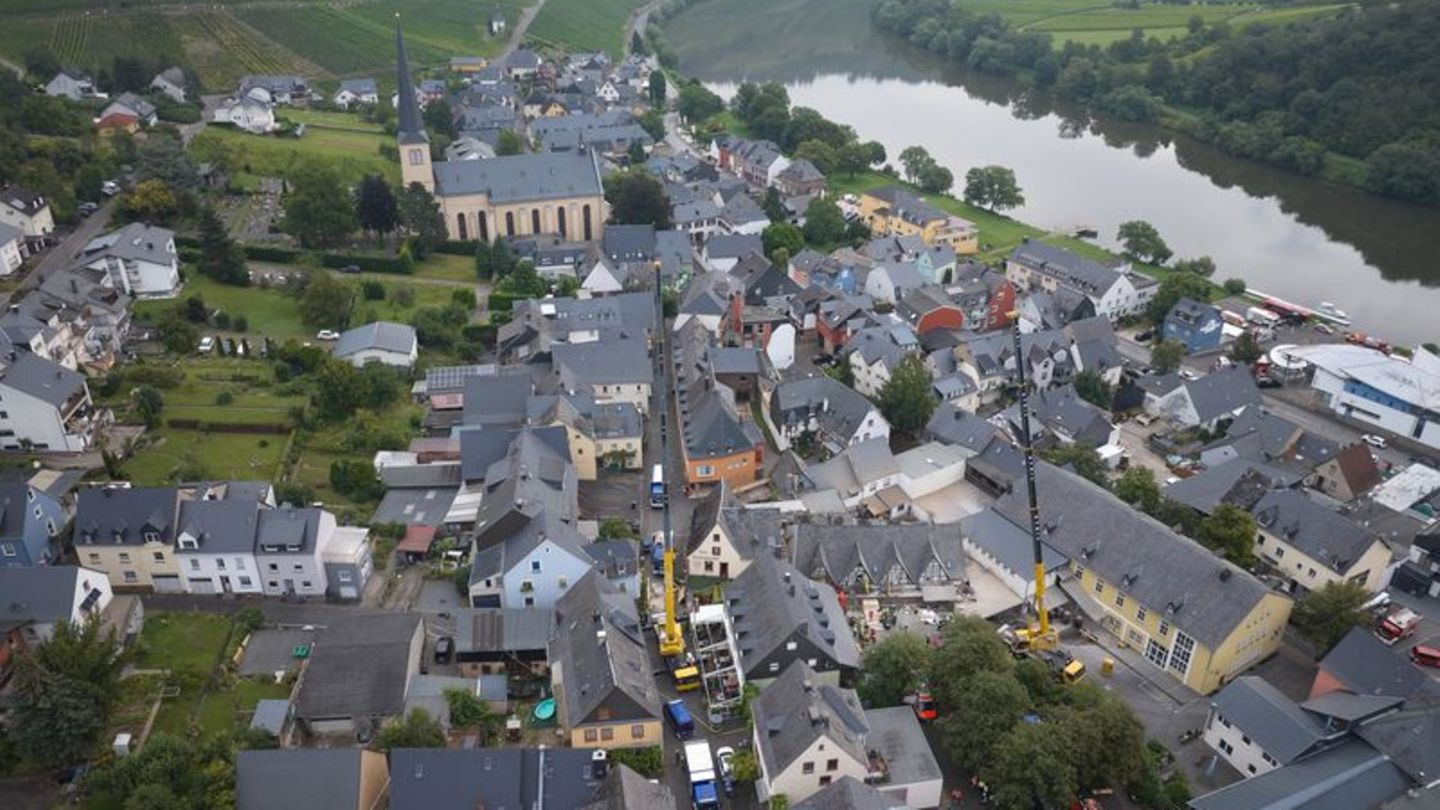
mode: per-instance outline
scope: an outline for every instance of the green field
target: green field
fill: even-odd
[[[122,467],[128,479],[140,486],[159,486],[183,480],[275,480],[279,472],[286,435],[229,434],[175,429],[163,427],[146,433],[156,441],[137,451]]]
[[[207,150],[215,150],[227,154],[230,164],[246,174],[280,176],[289,175],[298,161],[316,161],[330,166],[349,182],[357,182],[367,174],[380,174],[392,182],[399,182],[399,164],[380,154],[380,145],[392,143],[392,139],[382,133],[320,127],[308,128],[303,137],[297,138],[291,135],[254,135],[226,127],[209,126],[192,142],[191,151],[201,160],[208,159]],[[287,109],[281,115],[288,115],[291,111]]]
[[[1137,29],[1143,30],[1146,36],[1163,40],[1187,35],[1190,18],[1199,17],[1208,25],[1225,23],[1235,28],[1263,22],[1276,23],[1332,13],[1345,6],[1336,4],[1271,9],[1247,3],[1181,4],[1148,3],[1136,9],[1119,8],[1110,3],[1093,0],[955,0],[958,6],[981,13],[994,13],[1021,30],[1039,31],[1051,34],[1057,47],[1067,41],[1100,45],[1127,38]]]
[[[574,52],[607,51],[614,59],[623,56],[625,47],[624,33],[630,14],[644,4],[644,0],[547,0],[531,24],[526,36],[548,47]]]

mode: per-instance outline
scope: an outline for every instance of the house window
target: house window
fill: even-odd
[[[1098,595],[1103,595],[1104,591],[1104,583],[1097,579],[1094,584],[1094,593]]]
[[[88,554],[88,558],[90,563],[95,564],[99,564],[101,560],[100,559],[100,554],[92,552]]]
[[[123,572],[123,578],[126,583],[133,583],[138,581],[138,575],[133,571],[128,570]]]
[[[302,587],[308,589],[313,587],[312,581],[302,581]]]
[[[705,561],[703,565],[704,569],[707,573],[709,572],[713,572],[714,568],[714,564],[713,561]]]
[[[541,562],[538,560],[531,560],[531,568],[532,572],[537,573],[541,572]]]
[[[722,552],[721,550],[721,546],[717,545],[712,547],[712,555],[717,557],[721,556]]]
[[[122,552],[118,555],[120,563],[130,563],[130,556],[127,552]]]
[[[583,734],[584,742],[596,742],[598,739],[598,732],[594,729],[585,729]]]
[[[696,472],[697,476],[705,477],[712,476],[715,470],[712,465],[698,465],[696,468]]]
[[[14,545],[8,543],[0,546],[0,553],[7,557],[13,557],[18,555]]]
[[[159,562],[165,562],[165,556],[164,552],[159,551],[155,551],[152,555],[154,561]]]
[[[1175,641],[1169,661],[1169,668],[1183,676],[1188,670],[1195,643],[1193,639],[1188,636],[1183,632],[1177,632]]]
[[[643,739],[645,736],[645,727],[641,724],[633,724],[630,729],[632,739]]]
[[[838,759],[828,759],[826,765],[826,772],[832,772],[838,770]]]
[[[1148,614],[1147,609],[1142,605],[1137,605],[1136,620],[1143,623],[1145,621]]]
[[[524,606],[528,608],[533,607],[535,603],[533,597],[525,597],[524,602]]]
[[[217,570],[223,571],[226,570],[226,565],[224,559],[217,557],[215,561]]]
[[[828,786],[832,782],[832,777],[827,775],[823,775],[819,777],[818,783],[821,787]]]
[[[1219,716],[1218,718],[1220,722],[1224,727],[1228,728],[1232,727],[1232,723],[1224,716]]]
[[[1117,608],[1123,608],[1125,604],[1125,598],[1122,593],[1116,592],[1114,603]]]
[[[1168,636],[1170,629],[1170,623],[1166,620],[1162,619],[1159,624],[1158,633],[1163,637]]]
[[[246,587],[251,586],[252,582],[251,578],[247,576],[242,576],[238,578],[241,585]]]
[[[268,570],[272,572],[278,572],[278,565],[273,562],[268,564]]]
[[[272,580],[267,583],[268,587],[272,589],[278,588],[278,582]]]
[[[770,662],[769,667],[769,671],[774,672],[778,672],[780,667],[779,662]]]
[[[786,651],[793,651],[797,649],[797,642],[792,640],[786,643]]]
[[[610,741],[614,739],[614,730],[608,727],[601,729],[600,739],[603,741]]]
[[[1221,740],[1218,747],[1226,754],[1234,754],[1234,747],[1227,741]]]
[[[814,774],[815,766],[813,762],[803,762],[802,765],[802,774]]]
[[[1167,650],[1153,639],[1148,642],[1145,651],[1145,656],[1148,661],[1158,667],[1163,669],[1167,656]]]
[[[1283,558],[1285,549],[1277,545],[1275,552],[1275,556],[1278,558]]]
[[[408,157],[410,165],[415,166],[423,165],[425,157],[423,149],[412,149],[408,151]]]
[[[341,582],[348,582],[352,581],[352,575],[350,571],[346,570],[339,570],[337,573],[337,579]]]
[[[200,568],[200,564],[198,559],[192,558],[189,561],[190,569],[193,571],[198,571]]]

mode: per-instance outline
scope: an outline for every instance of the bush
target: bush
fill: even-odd
[[[223,330],[228,330],[231,325],[231,318],[229,314],[222,311],[215,314],[213,320],[216,327]]]
[[[611,749],[607,751],[608,758],[611,763],[626,765],[647,779],[658,779],[664,775],[664,760],[662,748],[658,746],[643,748]]]
[[[234,331],[240,332],[244,332],[248,330],[248,319],[242,314],[234,316],[232,320],[231,326]]]
[[[478,248],[478,242],[474,240],[467,241],[447,240],[436,244],[432,248],[433,252],[442,254],[466,256],[473,256],[476,252]]]
[[[216,404],[220,406],[230,405],[233,401],[234,397],[232,393],[228,391],[223,391],[216,396]]]
[[[385,286],[380,282],[373,280],[364,280],[361,285],[362,294],[365,300],[384,300],[386,293]]]

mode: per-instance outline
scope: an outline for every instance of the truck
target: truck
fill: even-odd
[[[699,810],[703,808],[720,808],[716,781],[717,775],[709,744],[705,741],[688,742],[684,747],[684,756],[690,779],[693,807]]]
[[[1415,633],[1423,619],[1422,615],[1406,607],[1395,607],[1378,624],[1374,633],[1384,644],[1391,646]]]
[[[1273,328],[1279,324],[1281,320],[1281,316],[1272,310],[1261,307],[1252,306],[1247,309],[1246,314],[1246,320],[1253,324]]]

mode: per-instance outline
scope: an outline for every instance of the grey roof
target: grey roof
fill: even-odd
[[[379,470],[379,479],[386,488],[423,488],[458,487],[462,480],[462,468],[459,462],[432,462],[430,463],[400,464],[386,465]]]
[[[457,495],[457,487],[436,487],[432,488],[407,488],[391,489],[387,491],[371,517],[370,523],[396,523],[404,525],[438,526],[442,523]]]
[[[678,330],[674,341],[677,372],[675,376],[676,394],[686,455],[690,459],[726,456],[763,444],[764,440],[752,423],[742,419],[727,387],[714,380],[715,369],[709,360],[711,349],[709,333],[697,319],[690,319]]]
[[[366,350],[379,350],[407,354],[417,349],[416,331],[413,327],[405,324],[383,321],[377,321],[345,331],[340,337],[334,349],[335,356],[344,357]]]
[[[508,652],[546,649],[554,622],[554,613],[549,609],[521,608],[493,608],[489,609],[465,609],[456,613],[456,652]]]
[[[514,433],[503,429],[462,430],[459,435],[461,456],[462,478],[468,482],[483,481],[490,466],[507,455]]]
[[[772,416],[776,417],[778,426],[804,424],[811,417],[816,419],[822,432],[828,433],[842,440],[849,440],[875,406],[857,392],[827,375],[821,374],[810,378],[781,383],[772,394]]]
[[[176,256],[168,251],[167,247],[174,238],[174,231],[138,222],[129,224],[113,232],[96,237],[86,244],[79,256],[79,263],[89,264],[101,257],[113,257],[125,260],[145,261],[156,264],[168,265],[177,261]]]
[[[1361,741],[1350,741],[1264,774],[1250,778],[1190,800],[1192,810],[1353,810],[1373,807],[1404,792],[1409,785],[1403,773],[1384,756]]]
[[[77,588],[84,589],[91,576],[98,582],[105,580],[105,574],[88,569],[67,565],[27,567],[0,567],[0,612],[0,622],[15,623],[30,621],[45,623],[71,619],[76,600]],[[98,588],[90,587],[87,602],[92,604],[99,593]]]
[[[497,545],[482,550],[483,554],[477,555],[472,564],[470,582],[505,574],[540,545],[548,541],[567,551],[579,561],[590,563],[590,557],[584,550],[585,538],[573,527],[548,511],[542,511],[529,520],[525,521],[513,531],[506,533]]]
[[[475,543],[482,550],[488,549],[543,513],[554,519],[573,524],[577,509],[577,482],[574,470],[569,461],[568,438],[564,426],[528,428],[515,434],[505,457],[495,462],[486,473],[483,499],[476,517]]]
[[[717,234],[706,241],[704,248],[706,257],[710,259],[725,258],[737,259],[749,253],[763,254],[763,241],[759,235],[749,234]]]
[[[617,764],[611,770],[597,792],[594,802],[582,806],[579,810],[641,810],[645,808],[669,808],[678,806],[669,785],[659,780],[652,782],[625,765]]]
[[[890,784],[909,785],[933,781],[937,783],[943,778],[934,753],[922,730],[913,708],[903,705],[891,707],[865,710],[865,719],[870,729],[865,741],[867,750],[878,751],[885,761]]]
[[[14,359],[0,361],[0,384],[26,394],[47,403],[56,408],[60,408],[86,389],[85,376],[28,351],[16,352]]]
[[[552,362],[563,383],[568,387],[582,385],[651,384],[655,377],[648,351],[647,340],[641,335],[608,341],[571,344],[557,344],[552,347]]]
[[[1218,309],[1212,305],[1200,302],[1188,297],[1183,297],[1176,302],[1165,318],[1167,322],[1172,319],[1188,325],[1197,326],[1220,318]]]
[[[825,738],[856,761],[869,764],[866,738],[870,727],[855,691],[819,682],[815,672],[802,661],[796,660],[750,704],[758,742],[766,773],[776,776],[788,768],[818,740]]]
[[[881,324],[867,327],[855,333],[843,350],[848,353],[858,353],[867,365],[873,365],[877,362],[882,362],[887,369],[895,369],[906,356],[919,352],[921,348],[919,339],[908,325],[898,324]]]
[[[302,807],[317,810],[354,810],[359,806],[363,749],[349,748],[316,749],[295,748],[291,749],[243,750],[237,753],[235,763],[235,810],[270,810],[281,807]]]
[[[754,375],[764,373],[765,369],[762,350],[756,347],[726,346],[710,347],[708,358],[716,375]]]
[[[39,212],[47,204],[43,195],[19,184],[13,184],[0,191],[0,203],[8,206],[27,215],[32,215]]]
[[[1054,433],[1068,434],[1072,440],[1086,443],[1097,447],[1106,443],[1113,428],[1109,421],[1108,413],[1080,397],[1071,383],[1058,387],[1038,390],[1030,397],[1032,412],[1032,429],[1042,427]],[[1018,436],[1019,408],[1017,404],[1005,412],[1006,417],[1015,428]]]
[[[395,749],[390,752],[389,808],[398,810],[572,810],[593,800],[598,787],[591,765],[590,749],[537,748],[425,749]]]
[[[1288,763],[1307,752],[1325,737],[1324,731],[1314,717],[1307,713],[1263,679],[1252,675],[1245,675],[1225,686],[1212,700],[1213,709],[1236,725],[1264,751],[1282,764]]]
[[[1033,240],[1026,240],[1012,251],[1008,259],[1030,269],[1055,278],[1064,285],[1076,288],[1092,297],[1100,297],[1114,285],[1121,275],[1119,271],[1061,248]]]
[[[229,498],[222,500],[197,500],[181,502],[179,514],[179,533],[193,535],[198,541],[198,547],[193,550],[182,548],[176,549],[179,554],[198,553],[218,554],[223,553],[251,553],[255,550],[260,508],[257,502]]]
[[[1433,784],[1440,769],[1440,685],[1428,679],[1420,689],[1410,696],[1399,710],[1384,713],[1360,723],[1357,733],[1365,742],[1386,756],[1416,784]]]
[[[1248,368],[1235,366],[1203,376],[1197,380],[1184,381],[1190,400],[1202,422],[1208,422],[1240,408],[1260,404],[1260,393]]]
[[[591,571],[576,582],[555,605],[556,624],[549,649],[549,660],[562,670],[558,697],[562,700],[564,717],[571,728],[595,721],[613,722],[659,718],[661,714],[661,696],[652,674],[645,634],[641,627],[634,597],[618,590],[597,572]],[[595,716],[603,703],[610,710],[605,717]]]
[[[651,224],[628,225],[622,224],[607,224],[602,235],[602,248],[605,255],[612,259],[621,260],[648,260],[654,258],[656,251],[657,236],[655,226]]]
[[[1353,629],[1321,659],[1319,668],[1349,691],[1359,694],[1408,698],[1426,682],[1427,676],[1404,657],[1396,654],[1375,638],[1369,628],[1359,627]]]
[[[305,719],[381,717],[400,713],[403,709],[407,682],[413,665],[419,664],[409,658],[413,636],[421,630],[421,617],[416,614],[370,613],[335,617],[317,634],[296,701],[296,716]]]
[[[1033,582],[1034,574],[1032,543],[1028,530],[1019,526],[992,510],[984,510],[961,519],[960,532],[965,539],[1010,571],[1028,582]],[[1068,563],[1070,558],[1042,540],[1042,559],[1048,572]]]
[[[1379,539],[1367,529],[1328,509],[1301,492],[1288,490],[1272,490],[1265,494],[1252,510],[1257,526],[1268,533],[1278,537],[1313,559],[1326,564],[1339,573],[1346,573]]]
[[[1236,456],[1293,470],[1301,476],[1323,463],[1338,456],[1342,448],[1338,443],[1317,433],[1306,430],[1291,420],[1258,407],[1247,408],[1234,420],[1224,436],[1206,447],[1207,458],[1216,449],[1225,448]]]
[[[372,78],[355,78],[351,79],[345,79],[340,82],[339,91],[348,91],[356,95],[374,95],[378,93],[376,80]]]
[[[278,737],[283,730],[285,723],[289,716],[290,704],[289,699],[264,699],[257,701],[249,728],[262,730]]]
[[[472,376],[464,381],[464,422],[468,425],[518,426],[524,422],[526,413],[526,402],[534,391],[534,385],[530,377],[524,374],[501,374],[494,376]]]
[[[145,119],[156,114],[156,107],[148,101],[130,92],[124,92],[110,103],[122,105],[135,113],[138,117]]]
[[[1042,526],[1050,526],[1045,539],[1055,548],[1160,615],[1205,646],[1216,649],[1271,591],[1252,575],[1119,500],[1113,494],[1071,472],[1041,462],[1036,465]],[[994,508],[1018,526],[1028,526],[1028,504],[1022,487],[1015,487]]]
[[[944,581],[963,581],[965,577],[965,561],[955,527],[923,523],[893,525],[875,524],[837,526],[799,522],[793,529],[792,558],[798,570],[813,579],[825,579],[848,588],[857,585],[857,574],[863,572],[865,581],[876,586],[891,581],[892,570],[898,566],[902,576],[917,585],[928,572]]]
[[[125,489],[104,487],[84,489],[78,493],[74,537],[75,545],[115,545],[117,540],[124,545],[141,545],[144,541],[143,533],[153,532],[159,535],[160,543],[173,544],[176,534],[176,508],[178,493],[174,487]]]
[[[903,810],[908,807],[905,802],[882,793],[878,789],[851,776],[845,776],[800,802],[791,806],[792,810]]]
[[[768,221],[768,217],[756,202],[747,194],[739,194],[732,197],[721,210],[720,217],[732,226],[762,221]]]
[[[1345,691],[1335,690],[1299,704],[1301,708],[1308,712],[1327,718],[1332,718],[1348,723],[1366,719],[1388,710],[1404,702],[1403,698],[1390,696],[1360,695]]]
[[[323,511],[317,508],[293,508],[288,505],[278,509],[260,512],[256,534],[256,553],[269,553],[312,554],[318,541],[318,531]]]
[[[1000,430],[988,421],[949,402],[942,402],[937,406],[925,428],[925,434],[927,438],[950,444],[959,445],[978,452],[982,451],[991,441],[1000,435]]]
[[[7,223],[0,222],[0,247],[15,241],[23,239],[25,235],[21,229]]]
[[[946,219],[950,216],[916,194],[898,186],[888,186],[869,190],[864,193],[887,202],[892,214],[914,225],[923,225],[927,222],[939,219]]]
[[[794,634],[799,633],[809,638],[815,647],[841,667],[855,668],[860,666],[860,652],[833,589],[810,580],[791,563],[776,559],[771,554],[758,554],[755,559],[728,587],[726,596],[739,640],[742,663],[747,669],[764,659]]]
[[[485,193],[492,204],[500,204],[604,195],[598,167],[593,154],[587,150],[582,152],[553,152],[498,157],[480,161],[442,162],[434,164],[436,194],[443,197]]]
[[[1298,479],[1295,475],[1268,465],[1241,459],[1235,459],[1206,469],[1190,477],[1165,486],[1164,493],[1166,497],[1206,514],[1210,513],[1222,503],[1232,503],[1248,510],[1250,497],[1261,497],[1268,488],[1292,486]],[[1260,493],[1251,494],[1246,491],[1253,486],[1263,488]]]
[[[396,24],[396,41],[397,61],[396,66],[397,98],[397,137],[401,144],[427,143],[429,139],[422,119],[414,85],[408,63],[407,54],[398,18]]]

